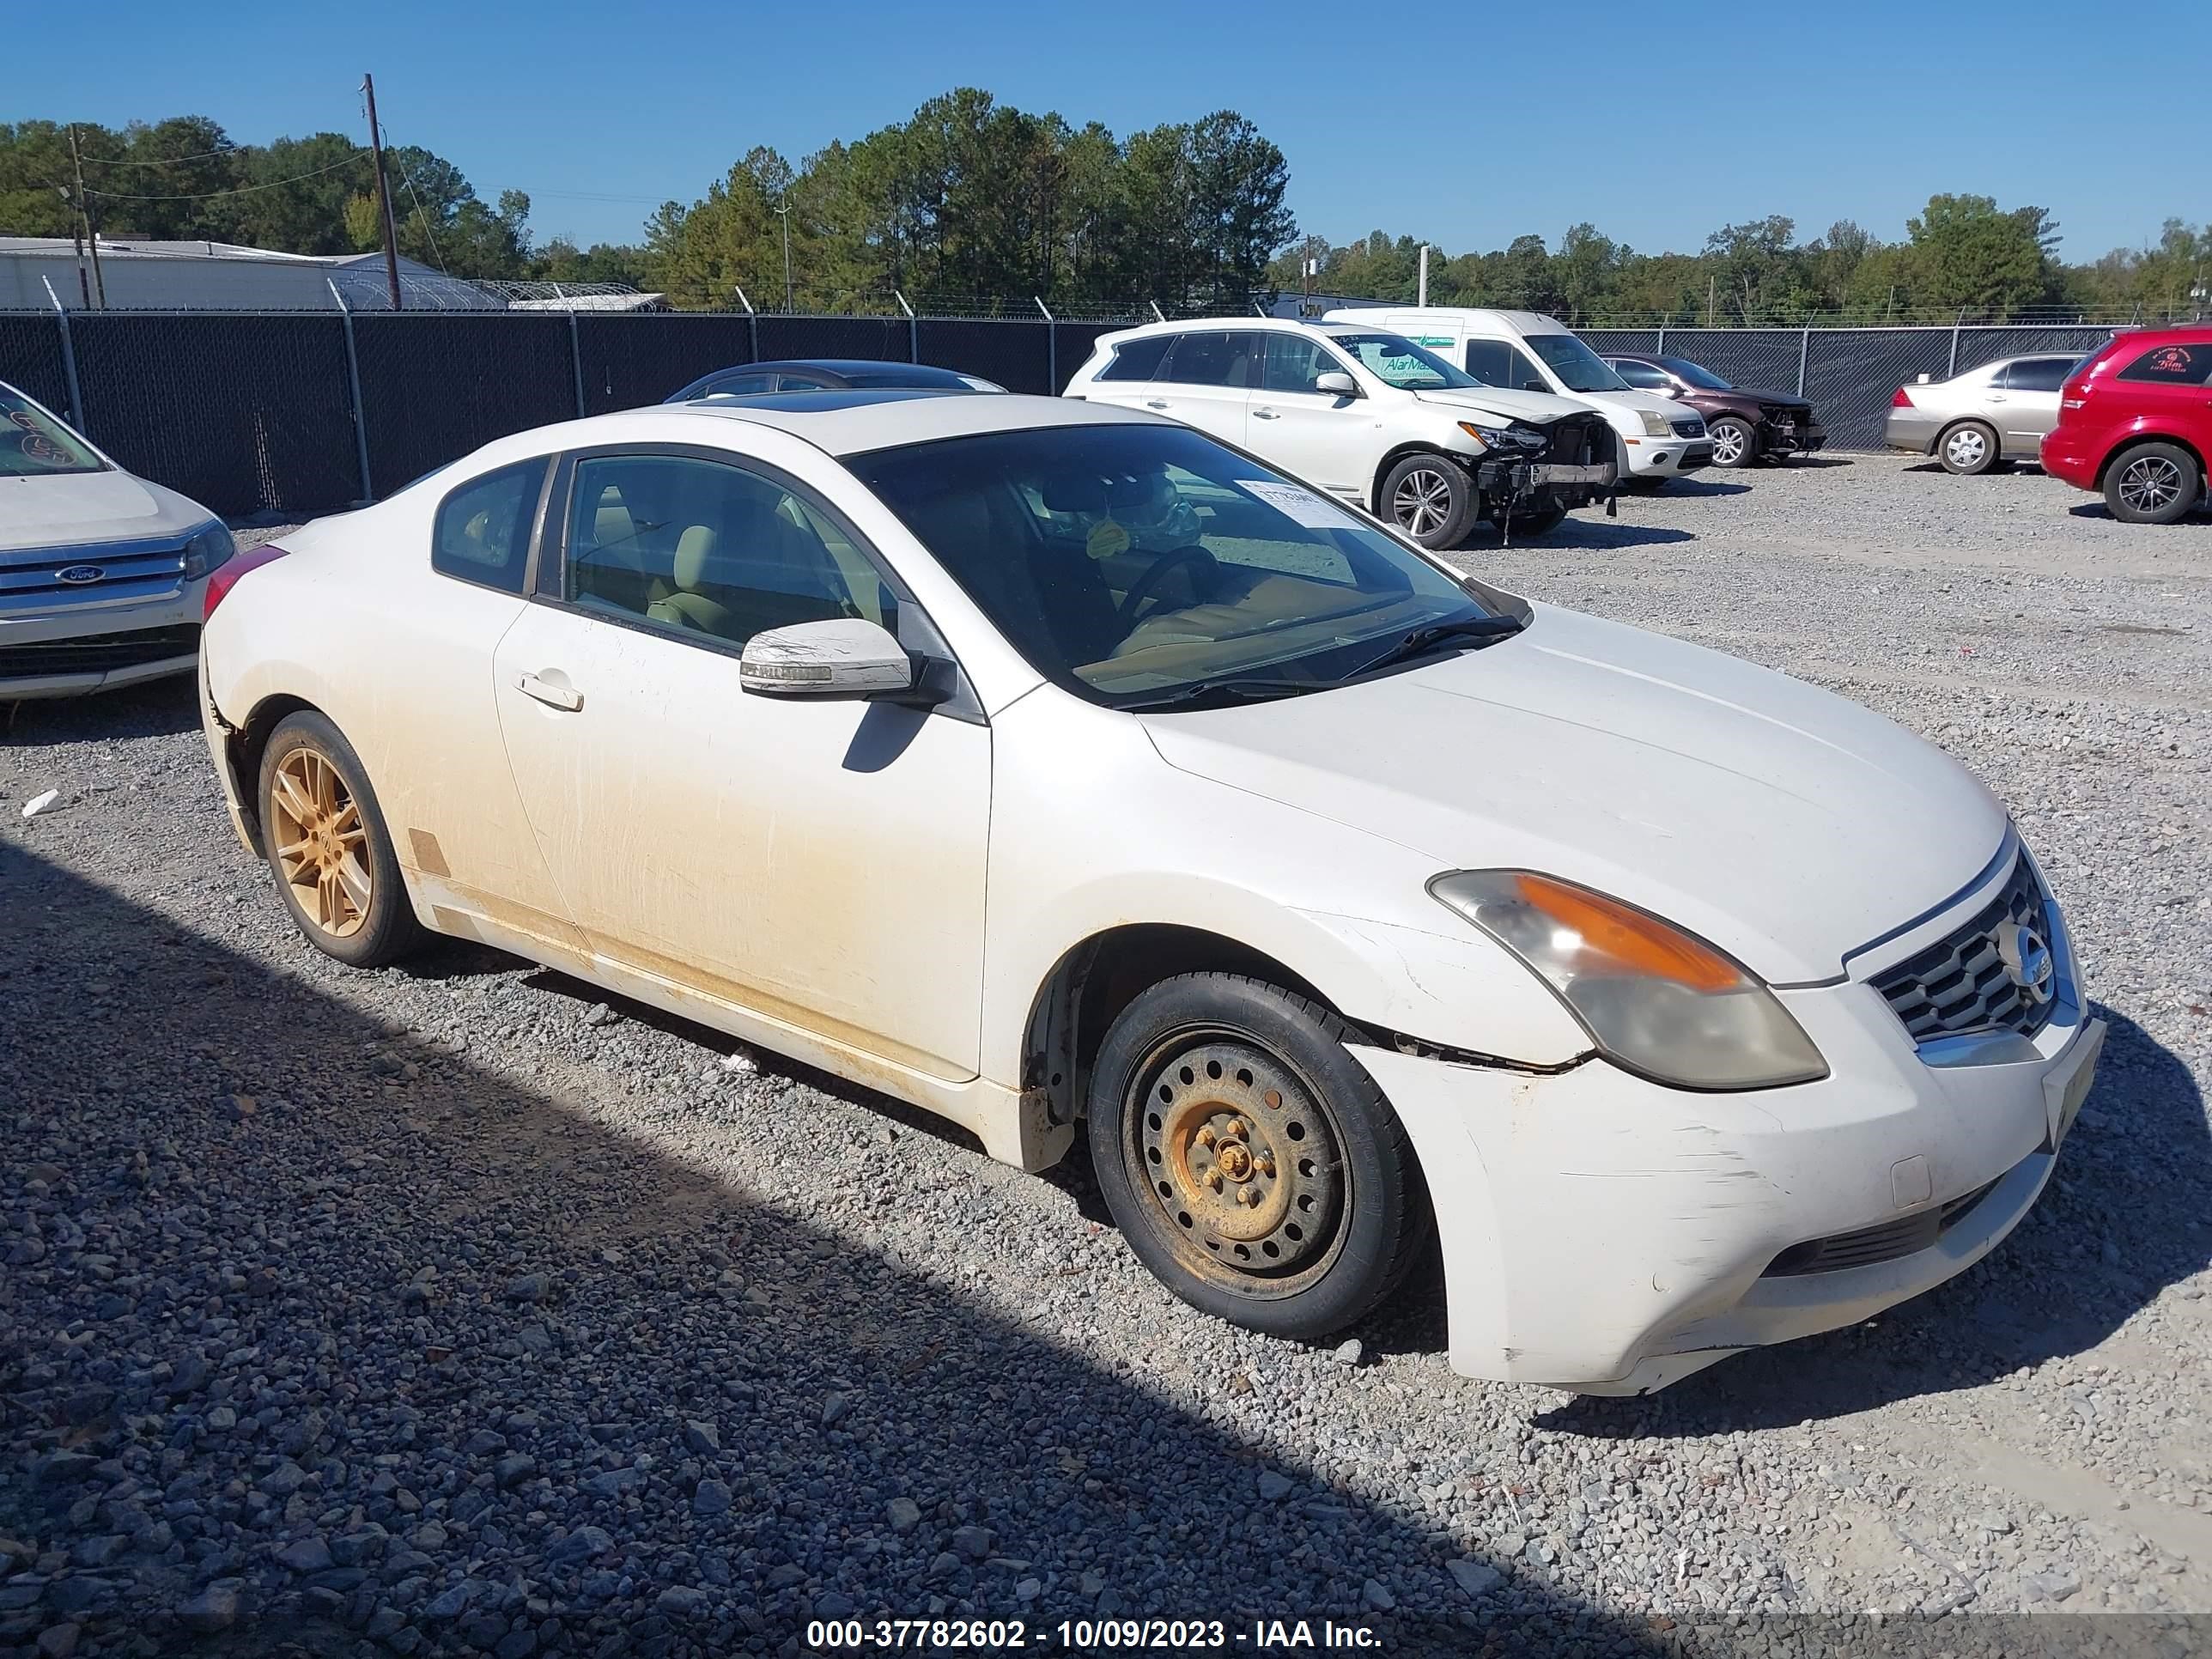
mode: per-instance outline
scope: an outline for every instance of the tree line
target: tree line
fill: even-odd
[[[419,146],[386,149],[399,251],[459,277],[619,283],[663,294],[678,307],[784,306],[812,310],[889,310],[895,289],[919,306],[1030,309],[1031,295],[1063,307],[1237,310],[1308,285],[1331,295],[1409,301],[1417,294],[1419,240],[1380,230],[1342,246],[1297,234],[1283,152],[1231,109],[1118,137],[1101,124],[1022,111],[975,88],[956,88],[896,122],[793,162],[772,148],[753,148],[694,201],[663,203],[633,243],[592,246],[532,236],[528,196],[512,189],[484,202],[457,166]],[[1961,308],[1996,319],[2055,306],[2185,315],[2204,305],[2212,273],[2212,226],[2168,220],[2159,245],[2067,264],[2051,213],[1978,195],[1935,195],[1895,242],[1846,220],[1802,241],[1794,220],[1779,215],[1721,227],[1695,252],[1640,252],[1579,222],[1553,246],[1530,234],[1491,252],[1430,251],[1431,301],[1532,308],[1578,323],[1641,318],[1772,325],[1820,313],[1869,322]],[[36,120],[0,125],[0,233],[66,237],[88,218],[104,236],[218,240],[308,254],[368,251],[380,244],[368,149],[335,131],[241,145],[203,115],[113,127]]]

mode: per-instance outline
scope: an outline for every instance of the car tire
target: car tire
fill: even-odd
[[[333,723],[319,713],[305,711],[289,715],[276,726],[264,749],[257,778],[263,847],[280,891],[301,932],[319,949],[350,966],[368,968],[391,962],[422,943],[425,934],[412,909],[388,830],[360,759]]]
[[[1518,537],[1541,537],[1558,528],[1567,516],[1568,507],[1556,501],[1550,501],[1537,507],[1515,510],[1510,515],[1510,527],[1502,509],[1492,506],[1486,513],[1487,519],[1501,533]]]
[[[1407,456],[1392,467],[1382,483],[1381,514],[1425,548],[1437,551],[1457,546],[1464,539],[1476,517],[1476,490],[1465,468],[1439,453],[1425,452]]]
[[[1410,1139],[1372,1079],[1345,1047],[1350,1029],[1315,1002],[1249,976],[1201,972],[1165,981],[1137,995],[1111,1025],[1092,1070],[1087,1129],[1094,1170],[1109,1207],[1133,1250],[1155,1276],[1189,1305],[1245,1328],[1288,1339],[1316,1342],[1359,1321],[1397,1289],[1432,1243],[1433,1212]]]
[[[2179,446],[2166,442],[2147,442],[2124,450],[2110,462],[2106,471],[2103,492],[2112,514],[2124,522],[2160,525],[2173,523],[2195,510],[2204,492],[2204,475],[2195,457]]]
[[[1754,427],[1733,416],[1722,416],[1709,423],[1707,431],[1713,446],[1712,465],[1718,468],[1735,469],[1753,465],[1759,458],[1759,447]]]
[[[2001,458],[2001,448],[1996,431],[1985,422],[1965,420],[1946,429],[1938,438],[1936,448],[1936,458],[1947,471],[1958,476],[1977,476],[1991,471]]]

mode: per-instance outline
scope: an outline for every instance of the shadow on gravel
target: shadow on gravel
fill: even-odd
[[[1741,482],[1725,473],[1722,477],[1684,477],[1671,478],[1662,488],[1649,491],[1624,491],[1621,499],[1624,502],[1650,499],[1682,499],[1735,495],[1751,493],[1753,483]]]
[[[1852,466],[1859,463],[1851,456],[1832,453],[1817,453],[1813,455],[1790,457],[1768,464],[1776,469],[1784,471],[1818,470]]]
[[[2122,1013],[2099,1007],[2111,1026],[2096,1085],[2064,1146],[2052,1184],[2018,1230],[1990,1256],[1945,1285],[1859,1327],[1729,1358],[1656,1396],[1641,1400],[1578,1399],[1536,1419],[1546,1427],[1601,1437],[1709,1435],[1850,1415],[1901,1400],[1978,1385],[2096,1346],[2164,1290],[2203,1270],[2212,1257],[2212,1146],[2203,1094],[2186,1064]]]
[[[56,742],[102,738],[131,738],[173,735],[198,728],[194,679],[191,676],[179,676],[120,690],[72,698],[33,700],[11,704],[0,700],[0,746],[26,747]]]
[[[1534,538],[1516,534],[1510,543],[1502,544],[1498,532],[1487,524],[1450,551],[1461,554],[1500,549],[1541,553],[1564,550],[1601,550],[1686,542],[1698,539],[1694,532],[1676,528],[1635,524],[1630,520],[1635,504],[1624,496],[1621,519],[1607,520],[1601,513],[1571,515],[1554,529]]]
[[[985,1615],[1043,1628],[1114,1612],[1228,1620],[1227,1647],[1258,1618],[1336,1620],[1401,1652],[1640,1651],[1650,1637],[1511,1569],[1466,1564],[1472,1595],[1446,1570],[1459,1547],[1413,1519],[1249,1451],[1216,1381],[1172,1383],[1129,1352],[1072,1352],[1059,1331],[1085,1289],[1079,1248],[1057,1273],[970,1248],[1000,1287],[1036,1274],[1029,1297],[974,1289],[954,1257],[895,1261],[866,1218],[897,1183],[894,1149],[825,1143],[819,1156],[848,1183],[832,1226],[803,1218],[352,1006],[350,988],[372,986],[289,943],[267,962],[239,953],[34,856],[0,828],[0,1085],[9,1144],[0,1187],[0,1654],[50,1651],[101,1654],[796,1653],[810,1618]],[[717,1117],[757,1136],[775,1131],[776,1095],[757,1091]],[[973,1201],[958,1184],[910,1196],[957,1235]]]
[[[2068,508],[2068,513],[2074,518],[2116,524],[2122,523],[2100,498],[2092,497]],[[2201,509],[2168,525],[2147,527],[2168,532],[2212,529],[2212,514]]]

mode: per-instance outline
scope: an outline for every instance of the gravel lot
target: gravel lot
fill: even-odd
[[[1961,757],[2009,804],[2068,906],[2113,1038],[2056,1187],[2007,1247],[1943,1290],[1860,1328],[1734,1360],[1645,1401],[1594,1401],[1454,1378],[1433,1287],[1338,1354],[1248,1336],[1188,1311],[1147,1278],[1109,1226],[1082,1167],[1024,1178],[916,1114],[487,951],[452,947],[404,970],[351,974],[308,948],[226,825],[184,685],[19,711],[0,751],[0,1107],[9,1138],[0,1176],[0,1652],[703,1653],[796,1650],[809,1616],[982,1613],[1042,1625],[1110,1613],[1364,1623],[1402,1651],[1496,1649],[1581,1632],[1592,1652],[1633,1646],[1717,1613],[2212,1611],[2212,1218],[2205,1089],[2212,1073],[2212,522],[2135,529],[2036,473],[1960,480],[1888,459],[1836,459],[1632,498],[1532,546],[1469,548],[1467,566],[1511,587],[1735,651],[1863,699]],[[51,787],[62,804],[27,822],[21,804]]]

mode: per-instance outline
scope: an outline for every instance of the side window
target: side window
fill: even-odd
[[[1269,392],[1315,393],[1315,380],[1322,373],[1345,372],[1345,367],[1314,339],[1298,335],[1271,332],[1264,336],[1265,353],[1261,386]]]
[[[2014,362],[2008,369],[2005,383],[2008,389],[2035,392],[2057,392],[2062,388],[2072,359],[2048,358]]]
[[[1522,352],[1506,342],[1493,340],[1469,340],[1465,346],[1465,367],[1468,374],[1488,385],[1519,390],[1533,383],[1538,390],[1549,390],[1549,384],[1532,361]]]
[[[440,503],[434,523],[432,562],[434,570],[458,579],[518,594],[523,592],[532,526],[547,465],[543,458],[487,474],[454,489]]]
[[[1114,357],[1096,378],[1101,380],[1149,380],[1158,378],[1160,365],[1175,337],[1170,334],[1139,337],[1116,347]]]
[[[2191,343],[2160,345],[2139,356],[2122,371],[2118,378],[2124,380],[2179,386],[2200,386],[2207,384],[2209,374],[2212,374],[2212,345]]]
[[[831,550],[819,526],[827,521],[779,483],[737,466],[679,455],[592,456],[577,462],[570,499],[563,598],[580,606],[738,646],[758,631],[804,622],[863,616],[887,621],[888,592],[863,554],[839,537],[846,558]]]
[[[1632,387],[1663,392],[1672,390],[1672,382],[1663,372],[1650,365],[1632,359],[1607,359],[1611,365]]]
[[[745,395],[767,392],[775,389],[775,375],[768,374],[749,374],[726,377],[712,383],[702,395]]]
[[[1180,384],[1242,388],[1252,384],[1251,370],[1262,343],[1262,336],[1254,332],[1202,331],[1177,335],[1162,379]]]

